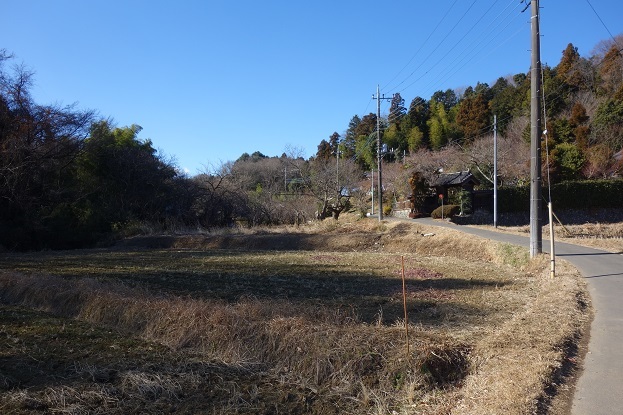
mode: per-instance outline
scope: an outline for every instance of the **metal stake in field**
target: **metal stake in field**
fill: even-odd
[[[409,336],[408,323],[408,319],[406,299],[406,290],[405,275],[404,260],[404,256],[401,256],[402,272],[403,301],[404,315],[405,325],[406,336],[407,352],[407,358],[410,354]]]

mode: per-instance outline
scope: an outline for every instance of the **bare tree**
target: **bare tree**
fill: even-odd
[[[525,182],[529,176],[529,145],[524,140],[505,136],[498,136],[498,173],[500,181],[500,185],[514,185]],[[477,139],[465,150],[469,156],[470,167],[478,171],[484,179],[493,184],[494,157],[493,152],[493,135]]]
[[[309,189],[316,199],[320,204],[317,214],[317,219],[324,219],[330,216],[337,220],[342,212],[349,207],[350,203],[351,192],[357,187],[356,185],[362,175],[356,164],[351,159],[321,160],[317,159],[310,162],[309,183]]]
[[[459,147],[455,145],[445,147],[438,151],[434,151],[423,149],[407,157],[405,161],[405,166],[413,171],[419,172],[424,180],[429,183],[434,182],[438,175],[442,172],[450,172],[463,170],[468,166],[463,150]]]

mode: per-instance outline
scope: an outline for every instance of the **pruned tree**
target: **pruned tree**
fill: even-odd
[[[356,188],[356,184],[361,176],[361,171],[354,162],[348,159],[329,162],[325,160],[317,159],[311,162],[309,176],[309,189],[318,202],[317,218],[321,220],[330,217],[332,217],[337,220],[342,212],[350,206],[350,202],[351,192]]]

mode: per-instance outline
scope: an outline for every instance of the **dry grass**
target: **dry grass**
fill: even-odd
[[[562,224],[554,222],[554,233],[556,241],[570,243],[600,249],[611,252],[618,253],[623,253],[623,223],[611,223],[589,222],[578,224]],[[496,230],[523,235],[529,235],[530,230],[529,226],[499,226]],[[544,226],[542,230],[544,238],[549,238],[549,226]],[[479,225],[483,228],[492,229],[492,226],[485,226]]]
[[[565,345],[579,334],[586,316],[584,288],[574,269],[562,267],[556,280],[546,279],[546,260],[529,261],[524,250],[467,237],[445,229],[427,229],[411,223],[384,223],[346,218],[338,224],[332,221],[304,228],[183,237],[133,240],[134,248],[77,252],[4,255],[0,264],[6,271],[0,274],[1,302],[43,310],[59,317],[3,307],[2,331],[8,335],[5,343],[22,345],[1,358],[17,355],[26,362],[64,359],[59,365],[68,381],[59,381],[43,369],[38,381],[19,377],[0,363],[0,409],[40,408],[57,413],[155,413],[165,410],[192,413],[426,413],[545,413],[549,400],[544,390],[557,380],[558,369],[565,361]],[[66,337],[89,353],[58,356],[60,349],[40,342],[70,324],[65,318],[78,319]],[[406,353],[399,257],[405,256],[411,353]],[[140,247],[155,244],[159,250]],[[42,335],[43,327],[55,327]]]

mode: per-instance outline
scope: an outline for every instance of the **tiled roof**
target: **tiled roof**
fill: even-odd
[[[462,172],[448,173],[444,173],[439,175],[436,180],[435,179],[431,185],[434,187],[441,186],[458,186],[463,184],[471,180],[476,184],[480,182],[468,171],[460,171]]]

